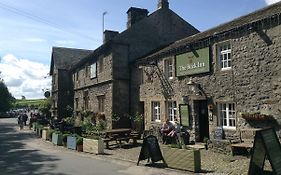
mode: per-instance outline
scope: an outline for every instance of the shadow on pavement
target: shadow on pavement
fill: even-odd
[[[55,157],[42,154],[38,150],[34,149],[28,149],[25,143],[32,139],[36,137],[27,132],[19,132],[16,128],[16,124],[8,123],[3,123],[2,124],[0,120],[0,174],[11,175],[42,175],[46,174],[51,175],[65,175],[61,173],[56,173],[48,172],[56,168],[56,163],[55,165],[54,161],[60,160]]]

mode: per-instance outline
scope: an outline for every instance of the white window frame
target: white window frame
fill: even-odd
[[[167,110],[168,116],[170,121],[175,121],[175,120],[177,117],[177,105],[176,101],[167,101]]]
[[[234,103],[220,103],[219,106],[220,121],[220,125],[224,127],[222,128],[229,129],[236,129],[236,125],[237,123],[235,107],[236,107]]]
[[[161,114],[161,109],[160,102],[158,101],[152,101],[151,104],[151,117],[152,121],[159,122],[161,122],[161,116],[160,118]]]
[[[167,59],[165,59],[164,62],[164,73],[167,79],[173,79],[173,69],[174,71],[173,59],[171,58]]]
[[[232,58],[231,49],[231,45],[228,41],[227,43],[219,44],[218,47],[218,58],[220,66],[220,69],[223,70],[228,70],[232,68]]]
[[[91,63],[90,70],[90,78],[92,79],[97,77],[97,63],[96,62],[92,64]]]

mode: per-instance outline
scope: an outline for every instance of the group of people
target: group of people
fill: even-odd
[[[20,129],[23,129],[24,126],[26,126],[28,118],[28,115],[26,113],[22,113],[18,115],[18,124],[20,127]]]
[[[24,113],[20,113],[18,116],[18,124],[20,127],[20,129],[23,129],[24,126],[27,126],[28,116],[26,112],[22,112]],[[31,111],[30,115],[29,124],[29,128],[31,129],[33,123],[35,122],[38,115],[39,114],[33,113]]]
[[[181,128],[181,126],[177,119],[172,123],[168,118],[163,124],[160,131],[163,137],[163,143],[166,143],[171,142],[171,139],[174,138],[177,140],[179,139],[182,126]]]

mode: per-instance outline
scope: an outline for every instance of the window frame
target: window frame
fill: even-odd
[[[90,102],[89,91],[87,90],[86,89],[83,93],[84,107],[85,110],[91,109],[89,107]]]
[[[100,58],[99,61],[99,71],[100,73],[103,72],[104,68],[104,62],[103,58]]]
[[[175,101],[167,101],[167,116],[168,116],[170,121],[175,121],[175,120],[177,117],[177,102]]]
[[[90,67],[90,79],[98,78],[97,77],[97,62],[95,62],[91,64]]]
[[[75,98],[75,107],[77,111],[79,107],[79,98]]]
[[[103,112],[105,112],[105,102],[104,104],[105,100],[105,95],[99,95],[101,96],[97,96],[98,102],[98,111],[102,113]]]
[[[227,103],[219,103],[218,105],[219,117],[219,125],[223,127],[225,129],[236,129],[237,123],[236,111],[236,107],[235,103],[229,102],[225,102]]]
[[[152,101],[151,104],[151,121],[154,122],[161,122],[161,106],[160,101]]]
[[[218,54],[217,58],[219,63],[219,66],[220,70],[225,71],[223,70],[228,70],[232,69],[232,52],[231,43],[229,42],[223,42],[225,43],[218,44],[217,47],[217,56]]]
[[[174,78],[174,66],[173,59],[171,58],[167,58],[169,59],[164,59],[164,74],[166,77],[166,78],[170,80]]]

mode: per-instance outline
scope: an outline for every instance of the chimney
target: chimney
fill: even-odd
[[[131,7],[127,12],[128,15],[127,28],[129,28],[139,21],[146,17],[147,17],[148,13],[149,13],[147,9],[143,9],[134,7]]]
[[[158,0],[158,9],[169,9],[169,4],[168,0]]]
[[[103,34],[103,43],[109,42],[108,41],[113,39],[115,36],[119,34],[119,33],[120,32],[116,31],[105,30]]]

